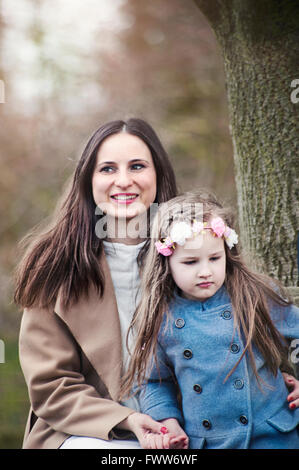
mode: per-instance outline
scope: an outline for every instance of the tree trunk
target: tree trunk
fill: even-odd
[[[3,40],[2,42],[3,30],[4,26],[2,16],[2,0],[0,0],[0,105],[5,103],[5,85],[3,76],[2,65],[2,54]]]
[[[240,231],[243,248],[257,259],[262,261],[267,272],[293,288],[293,293],[298,296],[298,272],[297,249],[299,202],[299,182],[298,127],[299,105],[293,86],[298,85],[294,80],[299,79],[298,56],[299,32],[299,2],[290,0],[194,0],[207,18],[215,33],[223,54],[231,129],[231,133],[233,141]]]

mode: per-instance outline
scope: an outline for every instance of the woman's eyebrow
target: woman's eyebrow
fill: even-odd
[[[113,161],[103,161],[105,162],[100,162],[96,165],[99,166],[105,164],[115,164],[115,162]]]
[[[135,158],[128,161],[129,164],[137,162],[141,162],[145,163],[150,164],[150,161],[146,159],[142,158]]]
[[[128,163],[140,162],[141,161],[148,163],[149,163],[148,160],[146,160],[142,158],[136,158],[129,160]],[[102,161],[104,162],[100,162],[96,165],[99,166],[105,164],[115,164],[118,162],[112,161]]]

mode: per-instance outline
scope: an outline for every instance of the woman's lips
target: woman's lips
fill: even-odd
[[[134,193],[119,193],[111,196],[112,199],[118,203],[116,204],[130,204],[132,203],[138,198],[138,194]]]

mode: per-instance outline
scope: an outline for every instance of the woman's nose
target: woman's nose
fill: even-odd
[[[126,171],[120,171],[117,175],[115,181],[115,185],[122,188],[125,188],[131,185],[132,183],[132,179],[128,172]]]

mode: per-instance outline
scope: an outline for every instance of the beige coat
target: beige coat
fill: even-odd
[[[107,262],[103,255],[103,267],[105,274],[105,292],[102,300],[93,289],[88,297],[81,300],[74,306],[64,311],[58,297],[54,310],[35,308],[25,309],[22,318],[19,344],[20,362],[28,388],[31,407],[26,427],[23,448],[57,448],[71,435],[78,435],[109,439],[117,436],[113,428],[134,411],[117,403],[122,365],[120,324],[112,281]]]

